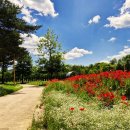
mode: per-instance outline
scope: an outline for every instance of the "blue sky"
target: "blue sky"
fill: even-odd
[[[53,1],[47,0],[35,0],[35,3],[33,4],[30,2],[34,2],[34,0],[21,0],[20,4],[18,0],[9,0],[12,2],[19,5],[23,4],[25,6],[22,12],[23,19],[32,24],[39,24],[43,27],[37,31],[35,35],[32,35],[32,39],[26,38],[23,36],[25,39],[25,45],[33,46],[34,43],[37,39],[45,34],[48,28],[51,28],[57,34],[59,38],[59,42],[62,43],[62,47],[64,51],[69,52],[66,55],[66,63],[73,64],[87,65],[102,61],[106,62],[113,58],[117,58],[118,59],[126,55],[126,54],[130,54],[130,49],[129,47],[130,43],[129,38],[130,40],[130,0],[93,0],[95,1],[89,0],[51,0]],[[27,48],[32,51],[30,48]],[[39,14],[41,15],[36,15]]]

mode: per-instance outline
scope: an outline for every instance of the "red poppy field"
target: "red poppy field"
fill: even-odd
[[[71,82],[73,89],[74,93],[84,92],[90,97],[94,97],[96,98],[103,103],[106,107],[121,102],[127,105],[129,105],[128,102],[127,102],[130,95],[130,72],[126,72],[118,70],[119,71],[109,72],[103,72],[98,74],[94,74],[82,75],[71,77],[65,80]],[[69,94],[69,91],[68,92]]]
[[[79,75],[67,78],[64,80],[52,79],[54,80],[49,81],[47,86],[44,91],[43,103],[44,103],[45,108],[44,119],[46,126],[49,130],[58,130],[56,129],[63,130],[88,130],[117,130],[115,129],[124,130],[129,130],[130,128],[130,111],[129,113],[130,106],[129,102],[130,94],[130,72],[122,71],[118,70],[116,71],[102,72],[98,74]]]

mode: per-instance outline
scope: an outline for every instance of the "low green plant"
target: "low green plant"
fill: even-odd
[[[22,89],[22,86],[18,85],[0,85],[0,96],[2,96],[12,93],[21,89]]]
[[[46,130],[42,128],[44,128],[44,124],[43,121],[37,121],[33,118],[31,127],[27,130]]]
[[[76,97],[77,95],[77,97],[82,99],[84,101],[90,101],[88,100],[92,99],[88,94],[87,92],[81,90],[79,91],[80,90],[76,91],[74,88],[74,86],[73,88],[71,83],[66,81],[67,82],[60,81],[58,82],[53,82],[49,83],[45,90],[44,89],[44,94],[52,91],[53,90],[58,91],[62,91],[62,93],[66,93],[69,97],[70,94],[75,94]]]
[[[124,93],[127,93],[125,94],[130,96],[130,79],[127,79],[125,82],[125,86],[126,90],[125,88],[126,92]]]
[[[40,86],[46,86],[47,81],[43,81],[39,80],[37,81],[32,81],[27,84],[33,85]]]

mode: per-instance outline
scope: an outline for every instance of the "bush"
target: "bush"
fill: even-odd
[[[7,94],[7,92],[5,88],[1,87],[0,88],[0,96],[3,96]]]

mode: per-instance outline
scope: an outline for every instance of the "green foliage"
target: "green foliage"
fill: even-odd
[[[27,84],[33,85],[40,86],[46,86],[47,82],[48,81],[43,81],[40,80],[36,81],[32,81]]]
[[[90,64],[89,66],[75,65],[65,65],[64,70],[64,72],[67,72],[65,73],[73,71],[78,75],[81,74],[87,74],[98,73],[107,71],[122,70],[130,71],[130,55],[128,55],[124,57],[123,58],[118,60],[117,59],[113,59],[109,62],[111,63],[107,63],[101,62],[103,63]]]
[[[42,121],[35,121],[35,119],[33,119],[32,122],[31,128],[27,129],[30,130],[45,130],[47,129],[43,129],[44,125],[44,122]]]
[[[53,90],[60,91],[65,91],[66,87],[64,86],[66,85],[61,82],[53,82],[55,83],[51,82],[53,83],[47,83],[48,85],[44,91],[44,93],[47,93]]]
[[[130,79],[127,79],[125,82],[125,86],[124,86],[126,91],[123,93],[126,93],[127,96],[130,96]]]
[[[4,73],[9,64],[13,64],[13,62],[12,61],[17,59],[22,55],[24,54],[25,50],[24,48],[20,48],[19,45],[21,45],[23,41],[24,40],[20,37],[20,33],[28,33],[28,34],[33,32],[37,30],[41,26],[33,26],[29,24],[28,24],[22,19],[17,16],[21,13],[21,9],[20,7],[13,4],[7,0],[1,0],[0,3],[0,66],[2,70],[2,83],[4,83]]]
[[[130,71],[130,55],[128,55],[124,57],[123,58],[118,60],[117,67],[117,69]]]
[[[22,89],[22,86],[16,85],[17,86],[11,85],[0,85],[0,96],[2,96],[12,93],[21,89]]]
[[[117,62],[117,58],[116,60],[115,58],[110,61],[110,62],[112,65],[117,64],[118,60]]]
[[[28,54],[30,53],[27,53],[25,54],[20,58],[19,59],[17,62],[16,69],[16,74],[18,79],[22,79],[21,80],[23,84],[25,78],[28,79],[29,79],[32,71],[32,60],[30,55]]]
[[[79,98],[80,98],[84,101],[89,101],[90,99],[90,98],[87,93],[88,92],[82,91],[75,91],[75,89],[73,88],[71,83],[66,81],[66,82],[61,81],[57,82],[59,81],[55,82],[50,82],[46,83],[48,84],[45,89],[44,92],[44,94],[47,94],[52,91],[59,91],[63,93],[67,93],[68,97],[70,94],[74,94]],[[80,85],[85,81],[80,81],[79,83]]]
[[[58,74],[59,71],[60,73],[63,69],[64,65],[62,61],[63,57],[62,56],[62,52],[60,51],[61,46],[58,42],[58,38],[57,37],[53,32],[53,31],[49,29],[45,35],[44,38],[43,37],[40,41],[40,44],[38,46],[38,50],[42,58],[40,58],[38,62],[41,70],[51,74],[52,76],[55,72],[55,74]]]
[[[75,73],[77,74],[85,74],[86,67],[85,67],[81,65],[75,65],[71,66],[71,71],[77,72]]]

